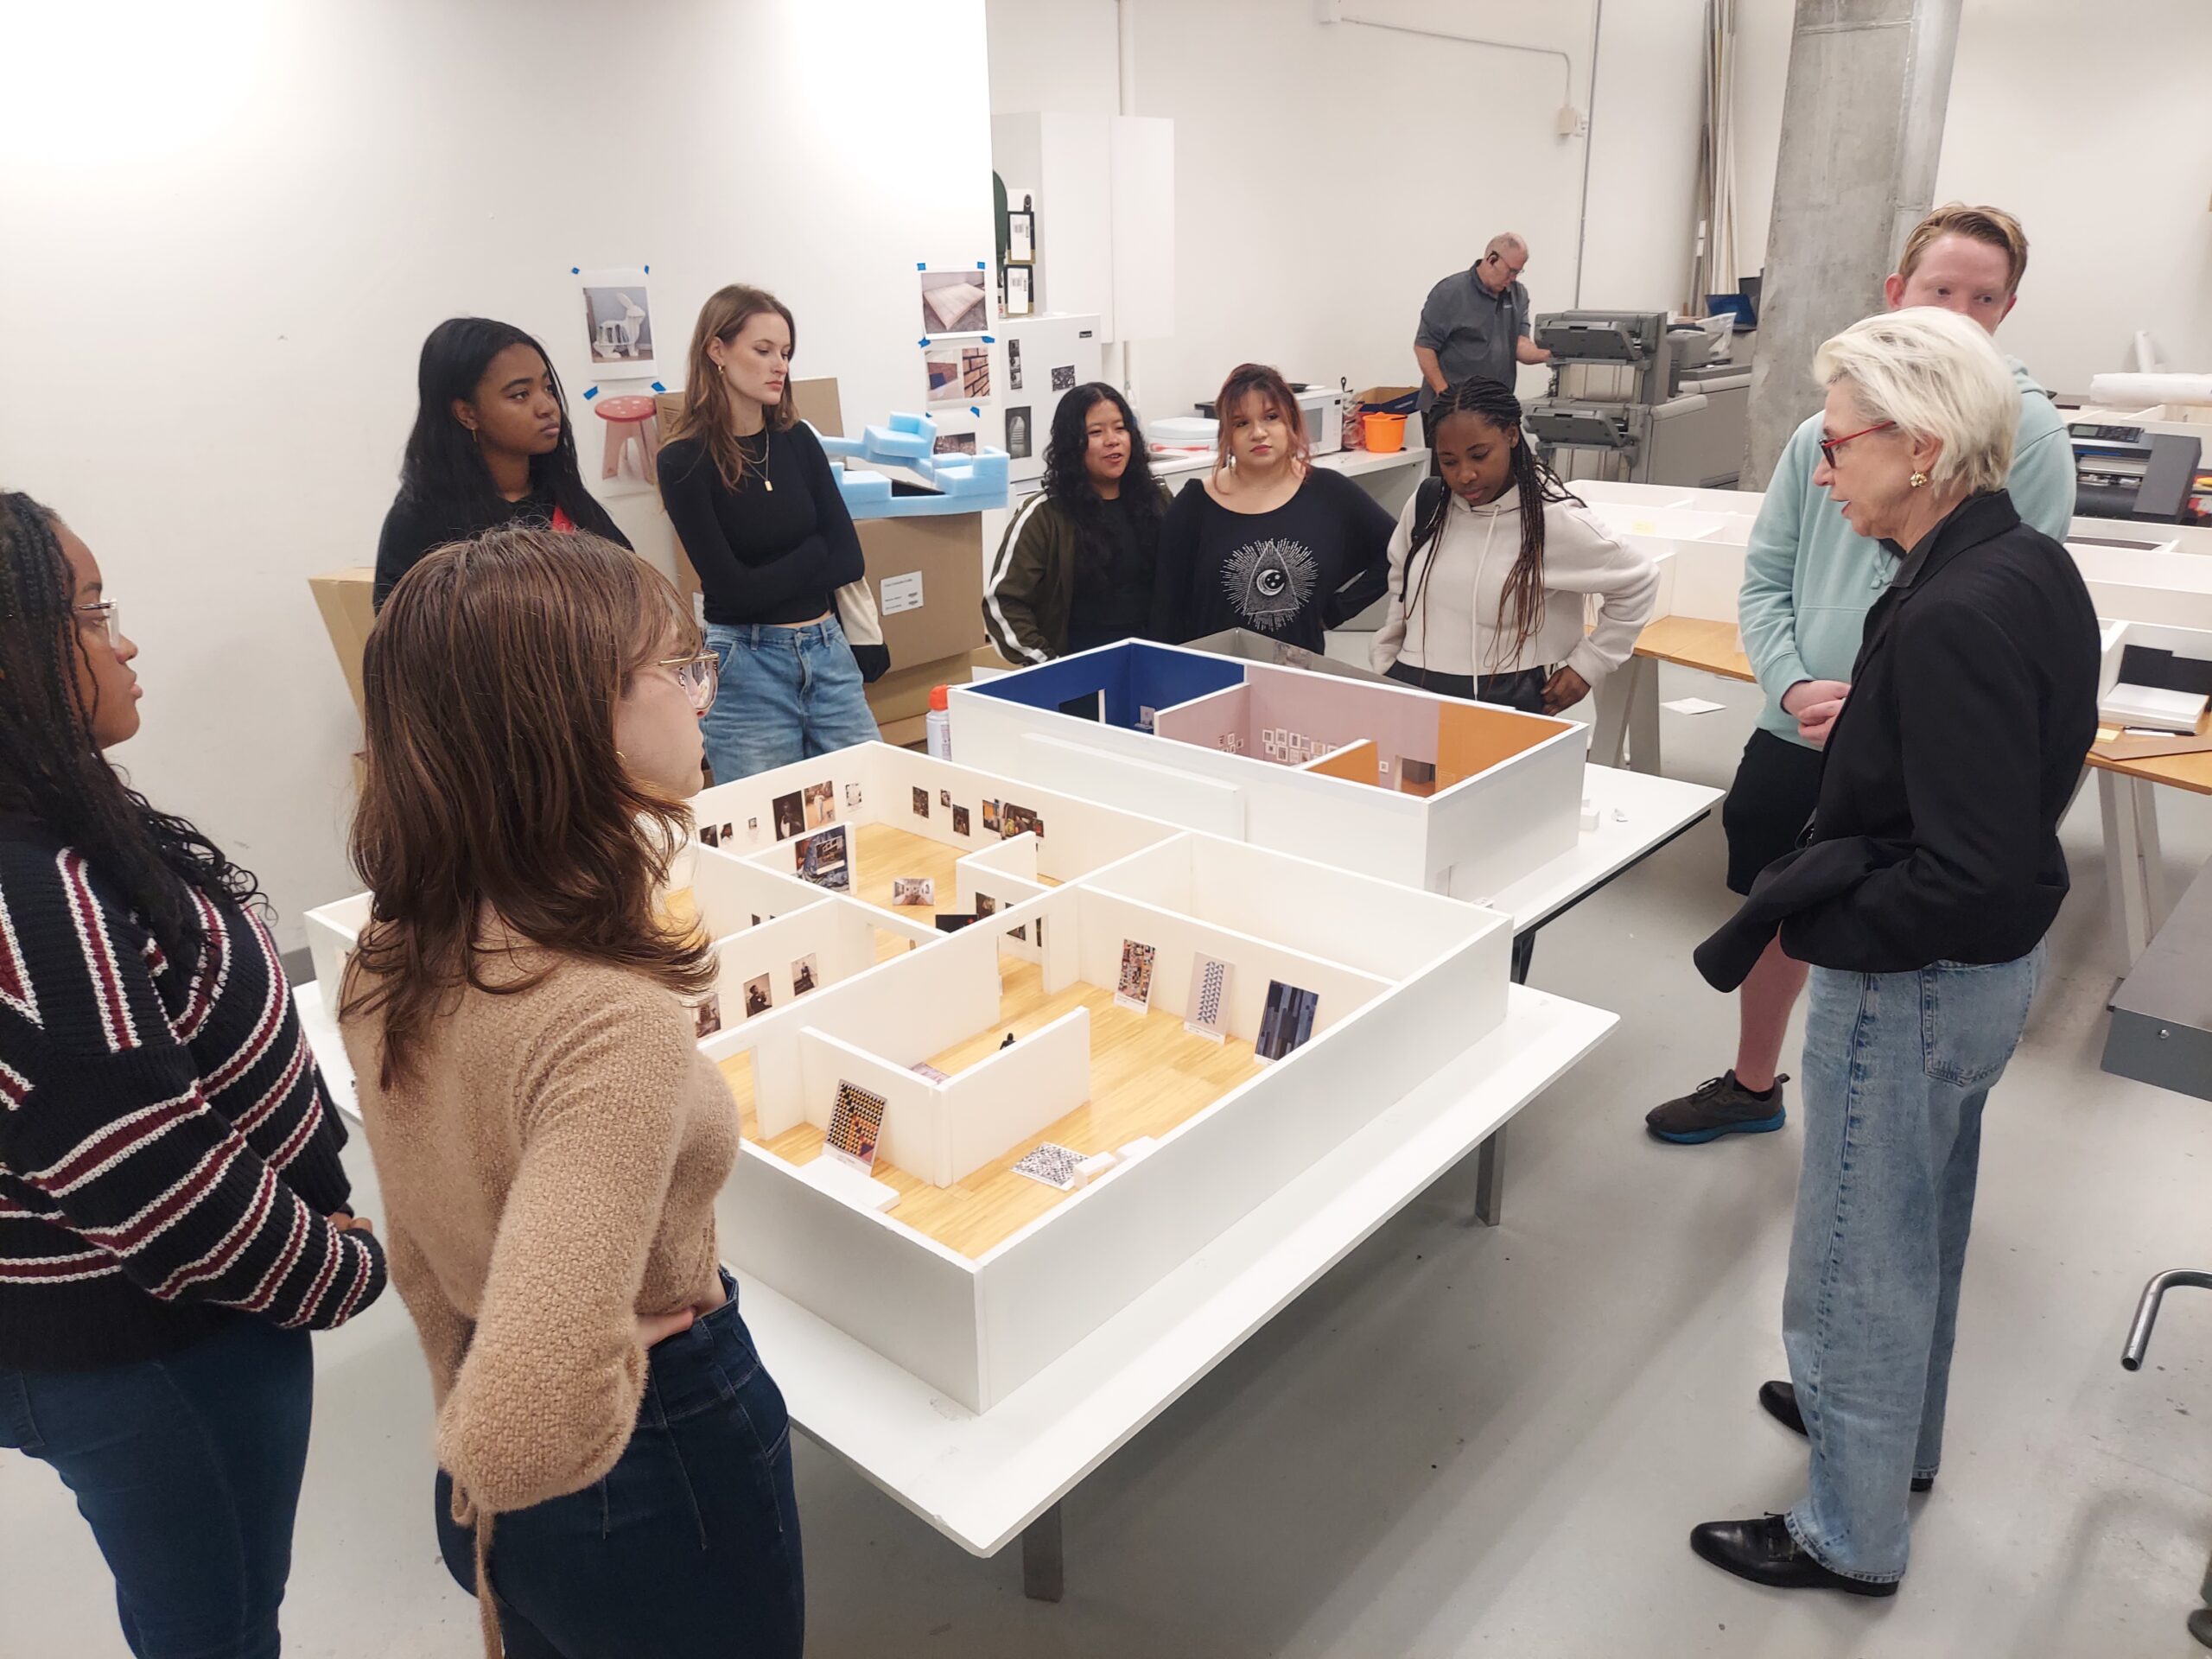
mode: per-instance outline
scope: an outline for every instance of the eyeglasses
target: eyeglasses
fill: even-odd
[[[105,601],[100,603],[75,607],[75,613],[80,620],[97,620],[102,624],[107,645],[111,650],[120,651],[123,639],[119,618],[119,605],[115,601]]]
[[[718,694],[721,659],[710,650],[689,657],[661,660],[654,665],[670,668],[690,698],[696,713],[703,715],[711,708]]]
[[[1842,447],[1858,438],[1895,427],[1895,421],[1885,421],[1877,424],[1835,439],[1823,438],[1818,441],[1820,448],[1827,466],[1833,469],[1836,464],[1836,452]]]

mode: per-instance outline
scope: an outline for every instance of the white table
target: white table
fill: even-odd
[[[1496,1221],[1497,1153],[1505,1124],[1610,1032],[1618,1016],[1516,984],[1503,1025],[1274,1195],[988,1414],[975,1414],[766,1285],[740,1274],[744,1315],[801,1428],[927,1522],[980,1557],[1023,1538],[1025,1591],[1038,1599],[1058,1600],[1063,1579],[1058,1503],[1077,1484],[1358,1244],[1469,1154],[1480,1150],[1491,1195],[1485,1220]],[[1600,820],[1572,852],[1496,897],[1527,936],[1702,818],[1720,792],[1703,786],[1591,766],[1585,784]],[[317,984],[295,994],[305,1030],[340,1108],[357,1113],[352,1073]]]

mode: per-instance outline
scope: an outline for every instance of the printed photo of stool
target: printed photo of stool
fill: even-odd
[[[645,485],[657,484],[656,399],[650,395],[626,395],[599,399],[593,404],[597,416],[607,423],[601,478],[613,480],[620,474],[627,448],[633,441],[639,447],[639,475]]]

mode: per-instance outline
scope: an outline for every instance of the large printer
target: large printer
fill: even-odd
[[[2192,523],[2202,510],[2196,504],[2202,450],[2202,438],[2179,426],[2152,423],[2119,424],[2094,419],[2071,423],[2068,429],[2074,455],[2076,483],[2076,511],[2081,516],[2166,523]]]
[[[1572,311],[1536,315],[1532,324],[1535,342],[1553,353],[1550,392],[1528,408],[1523,423],[1543,457],[1564,480],[1586,479],[1707,487],[1731,487],[1737,484],[1745,448],[1750,367],[1716,357],[1729,339],[1695,325],[1670,327],[1664,313]]]

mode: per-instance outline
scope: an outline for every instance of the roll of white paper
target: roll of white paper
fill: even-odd
[[[2107,373],[2093,376],[2088,394],[2094,403],[2119,408],[2140,409],[2163,404],[2212,404],[2212,373]]]

